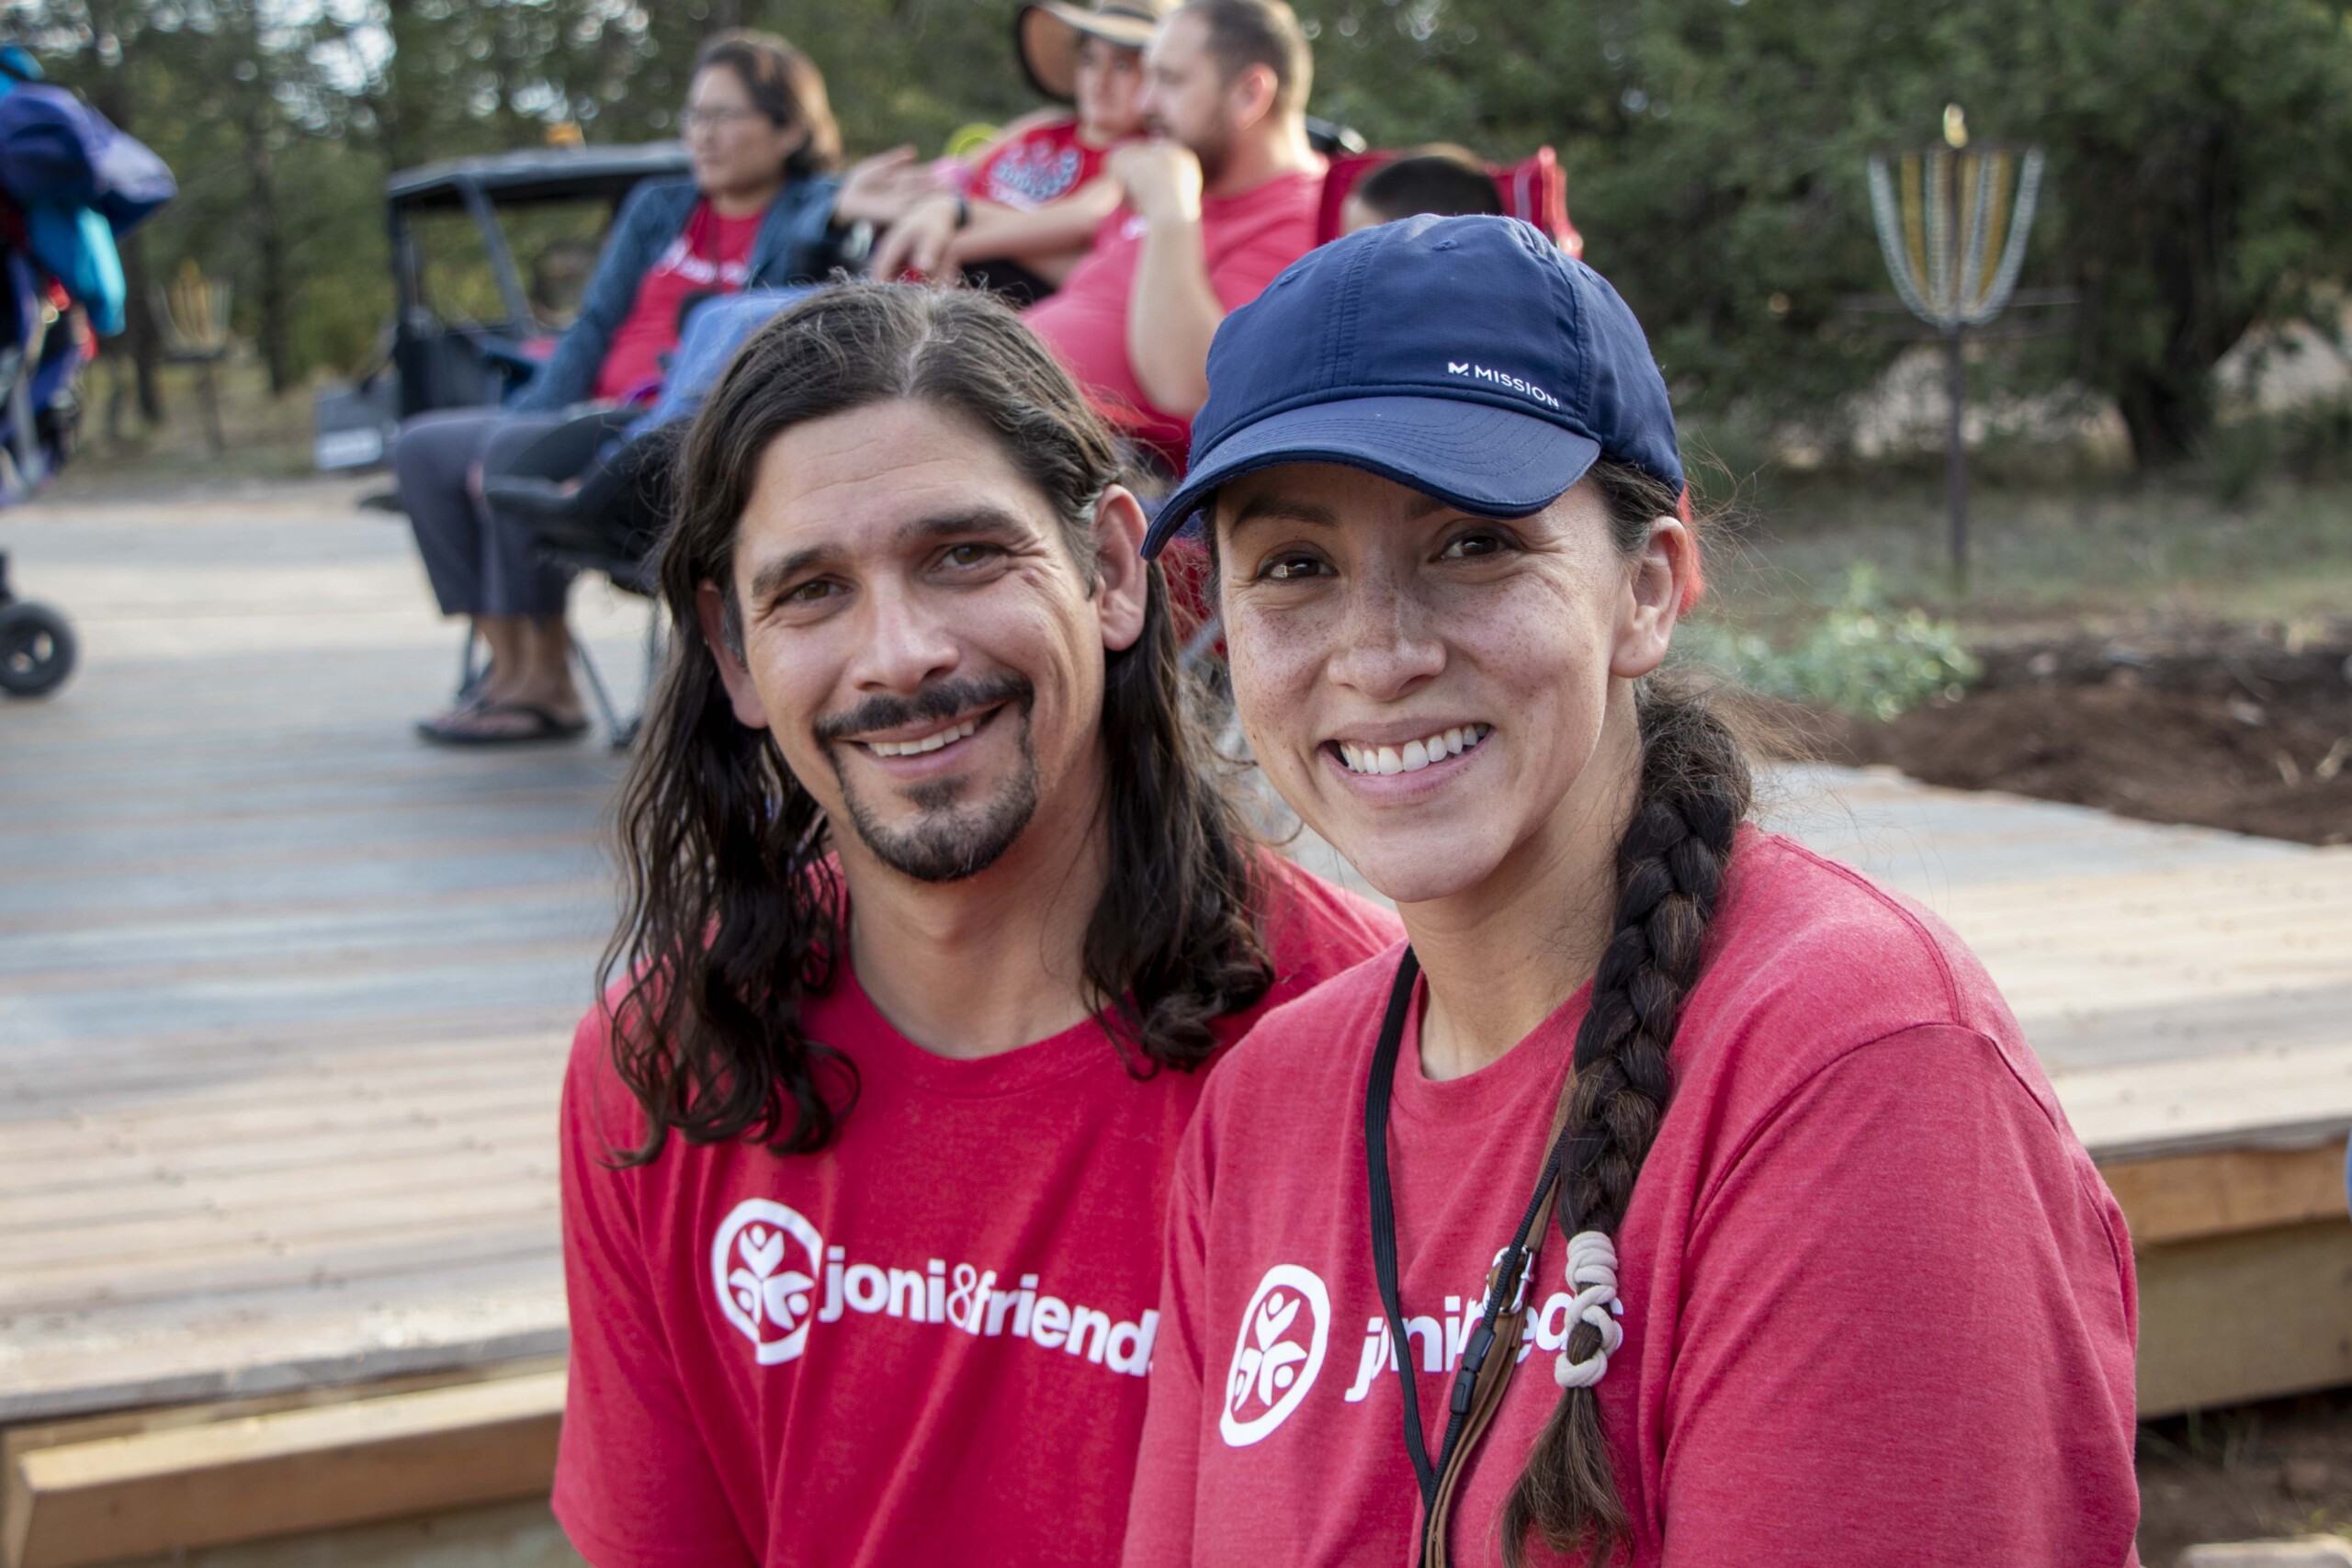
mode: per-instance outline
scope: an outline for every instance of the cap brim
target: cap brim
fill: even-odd
[[[1521,517],[1543,510],[1580,479],[1601,453],[1599,443],[1545,420],[1489,404],[1439,398],[1383,396],[1312,404],[1273,414],[1226,437],[1204,455],[1159,509],[1146,537],[1142,554],[1153,558],[1178,534],[1191,531],[1217,487],[1249,472],[1290,463],[1334,463],[1363,469],[1482,516]]]
[[[1096,37],[1122,48],[1140,50],[1147,46],[1157,25],[1142,18],[1115,15],[1106,16],[1054,0],[1035,0],[1017,10],[1015,23],[1016,52],[1025,76],[1035,89],[1046,97],[1062,102],[1075,101],[1075,76],[1080,37]]]

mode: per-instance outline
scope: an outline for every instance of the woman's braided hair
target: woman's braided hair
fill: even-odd
[[[1736,831],[1751,803],[1751,777],[1742,745],[1698,682],[1668,673],[1645,678],[1635,694],[1643,757],[1638,799],[1618,851],[1618,901],[1614,931],[1597,968],[1589,1010],[1575,1041],[1568,1148],[1555,1211],[1562,1235],[1619,1230],[1671,1093],[1669,1054],[1681,1008],[1700,975],[1706,930],[1721,897]],[[1506,1563],[1520,1568],[1531,1530],[1559,1552],[1585,1546],[1603,1564],[1627,1533],[1627,1517],[1613,1478],[1594,1387],[1564,1390],[1503,1509],[1501,1535]],[[1619,547],[1629,555],[1641,548],[1656,518],[1677,511],[1679,496],[1661,480],[1629,466],[1604,461],[1590,470],[1607,502]],[[1571,1362],[1589,1358],[1600,1344],[1600,1330],[1577,1321],[1564,1351]]]

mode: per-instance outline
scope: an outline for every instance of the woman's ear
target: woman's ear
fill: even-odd
[[[1096,596],[1102,618],[1103,644],[1108,651],[1122,651],[1134,645],[1142,634],[1148,592],[1148,565],[1139,554],[1148,522],[1139,501],[1125,487],[1115,484],[1106,487],[1095,508]]]
[[[1632,680],[1650,673],[1663,662],[1686,599],[1699,577],[1699,555],[1695,532],[1679,516],[1666,513],[1653,520],[1645,542],[1632,562],[1627,594],[1621,613],[1610,673]]]
[[[741,657],[729,637],[724,591],[707,581],[697,587],[696,612],[700,628],[728,693],[735,717],[749,728],[768,728],[769,721],[757,691]]]

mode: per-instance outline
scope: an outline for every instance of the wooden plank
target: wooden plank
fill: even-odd
[[[2052,1082],[2071,1123],[2087,1148],[2102,1163],[2229,1148],[2309,1147],[2339,1140],[2352,1125],[2352,1043],[2306,1049],[2260,1051],[2052,1073]]]
[[[303,897],[244,897],[235,903],[235,918],[295,919],[410,909],[496,908],[568,894],[586,898],[608,899],[609,884],[575,875],[543,874],[537,878],[410,890],[388,888],[365,897],[343,890]],[[109,906],[87,900],[73,910],[71,929],[82,934],[102,935],[170,920],[210,918],[205,911],[136,903]],[[60,928],[58,911],[40,909],[29,902],[23,911],[0,905],[0,935],[52,933]]]
[[[2147,1418],[2352,1383],[2352,1221],[2331,1220],[2150,1247],[2136,1253],[2141,1325],[2137,1372],[2139,1415]]]
[[[233,1257],[243,1251],[270,1256],[299,1256],[323,1243],[399,1235],[410,1226],[555,1213],[558,1200],[551,1168],[496,1180],[423,1181],[370,1193],[345,1192],[289,1199],[286,1202],[157,1217],[131,1209],[85,1225],[17,1232],[8,1237],[9,1281],[0,1287],[0,1302],[15,1288],[78,1267],[119,1272],[141,1271],[188,1258]]]
[[[10,1552],[11,1568],[77,1568],[111,1560],[323,1529],[545,1493],[551,1481],[564,1395],[564,1375],[557,1371],[37,1449],[17,1458],[10,1487],[23,1495]]]
[[[25,1322],[0,1341],[0,1425],[157,1404],[226,1399],[288,1390],[364,1384],[414,1372],[497,1364],[563,1351],[568,1341],[560,1258],[549,1249],[534,1255],[443,1259],[426,1268],[320,1285],[305,1281],[207,1295],[98,1305],[59,1317]]]
[[[290,1097],[370,1098],[400,1093],[413,1085],[466,1082],[491,1092],[533,1075],[561,1074],[570,1048],[570,1032],[549,1032],[481,1047],[479,1054],[441,1051],[420,1045],[411,1062],[357,1066],[329,1054],[298,1058],[272,1052],[250,1063],[164,1063],[130,1080],[103,1064],[77,1071],[62,1064],[54,1072],[0,1077],[0,1122],[27,1130],[67,1120],[91,1130],[103,1125],[118,1132],[171,1113],[164,1107],[181,1105],[213,1112],[260,1106]]]
[[[552,1196],[543,1204],[501,1213],[380,1228],[377,1234],[345,1245],[290,1250],[239,1244],[187,1252],[165,1261],[150,1260],[136,1275],[79,1263],[13,1269],[0,1281],[0,1316],[71,1313],[94,1306],[206,1297],[282,1285],[326,1285],[379,1275],[434,1269],[477,1259],[560,1255],[560,1238]]]
[[[224,1177],[199,1185],[156,1177],[51,1194],[33,1202],[0,1189],[0,1251],[16,1235],[104,1224],[131,1213],[153,1220],[197,1213],[276,1213],[292,1204],[522,1183],[543,1188],[556,1180],[555,1145],[552,1137],[539,1149],[459,1146],[443,1151],[428,1161],[395,1158]]]
[[[167,1155],[143,1151],[99,1151],[48,1167],[21,1168],[18,1176],[0,1176],[0,1181],[19,1196],[85,1189],[96,1183],[157,1178],[180,1180],[329,1166],[352,1155],[350,1139],[332,1134],[318,1138],[283,1139],[264,1145],[215,1146]],[[546,1111],[537,1111],[482,1123],[402,1125],[371,1134],[367,1151],[371,1159],[405,1156],[424,1160],[447,1151],[537,1147],[554,1137],[553,1121]]]
[[[464,1093],[419,1093],[414,1103],[358,1098],[346,1105],[299,1105],[299,1101],[255,1110],[195,1114],[178,1127],[167,1122],[135,1123],[111,1134],[101,1122],[96,1129],[117,1147],[164,1157],[222,1145],[242,1149],[265,1138],[316,1138],[332,1134],[347,1145],[382,1131],[411,1126],[460,1128],[541,1113],[552,1127],[555,1088],[562,1079],[562,1067],[552,1062],[546,1070],[495,1096],[468,1096]],[[9,1157],[0,1168],[58,1159],[87,1143],[87,1130],[67,1126],[32,1126],[9,1134]]]
[[[2100,1170],[2124,1212],[2135,1248],[2279,1225],[2346,1218],[2346,1142],[2339,1139],[2301,1150],[2229,1149],[2172,1156],[2110,1162]]]

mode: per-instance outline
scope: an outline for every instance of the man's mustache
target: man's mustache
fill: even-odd
[[[1012,702],[1025,714],[1034,701],[1034,684],[1022,675],[1009,672],[991,676],[947,678],[908,695],[876,694],[847,711],[819,719],[812,728],[818,740],[831,746],[854,736],[893,729],[929,720],[944,721],[964,713]]]

